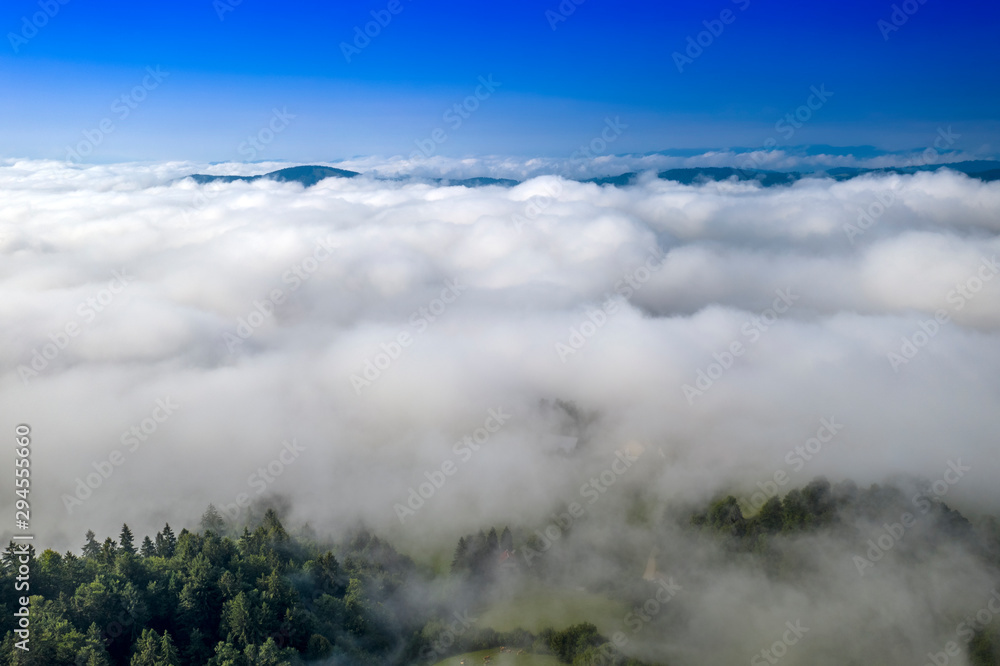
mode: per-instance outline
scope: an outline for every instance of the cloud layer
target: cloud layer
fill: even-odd
[[[781,470],[796,487],[819,475],[866,484],[899,474],[937,480],[958,460],[972,468],[947,498],[969,512],[997,510],[996,404],[1000,398],[1000,265],[1000,187],[946,172],[834,182],[814,179],[771,190],[733,181],[689,187],[648,177],[630,188],[602,187],[541,175],[511,189],[446,187],[371,179],[327,180],[312,188],[274,182],[198,185],[177,177],[196,171],[236,172],[234,166],[167,164],[72,167],[57,162],[11,162],[0,169],[0,317],[0,412],[9,431],[21,422],[32,425],[34,523],[58,548],[79,548],[85,529],[114,534],[125,520],[140,534],[169,520],[194,522],[210,501],[236,512],[241,498],[288,497],[295,518],[329,530],[361,519],[419,551],[482,525],[544,521],[556,506],[580,499],[580,485],[613,465],[618,451],[641,452],[641,472],[621,474],[607,496],[638,489],[669,502],[705,501],[722,490],[750,494]],[[820,448],[813,442],[826,419],[842,426]],[[508,172],[532,173],[526,162]]]

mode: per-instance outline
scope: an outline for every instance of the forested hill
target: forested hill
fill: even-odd
[[[453,553],[450,570],[436,571],[416,563],[384,540],[360,528],[327,542],[307,526],[290,534],[273,508],[247,526],[230,526],[210,505],[197,532],[165,526],[153,536],[138,537],[124,524],[116,538],[98,539],[88,531],[80,553],[30,552],[30,652],[16,649],[16,617],[6,612],[0,620],[3,638],[0,665],[273,666],[312,663],[347,665],[434,664],[448,657],[477,650],[501,649],[579,666],[677,663],[666,657],[643,661],[628,656],[636,647],[623,632],[602,632],[576,609],[575,621],[543,627],[496,629],[479,620],[518,579],[527,588],[581,590],[580,550],[544,543],[554,531],[533,525],[489,527],[438,549]],[[912,492],[888,485],[860,489],[849,481],[834,485],[820,479],[780,496],[723,497],[686,513],[668,512],[648,527],[648,542],[670,540],[686,549],[670,568],[688,581],[680,598],[672,598],[682,588],[660,571],[654,556],[640,562],[612,540],[590,544],[600,562],[624,561],[623,568],[602,569],[603,580],[586,591],[620,608],[633,608],[623,619],[667,646],[681,644],[702,583],[736,568],[779,585],[797,586],[821,569],[833,548],[860,577],[906,569],[960,551],[984,571],[1000,572],[1000,522],[987,516],[971,522],[929,489]],[[972,665],[1000,664],[1000,623],[967,626],[960,634]],[[15,583],[19,561],[13,541],[2,555],[0,600],[7,609],[19,607]],[[653,599],[657,610],[639,624],[634,608],[649,609]],[[562,525],[562,544],[574,539],[575,526]]]
[[[377,665],[431,663],[465,649],[484,649],[503,645],[554,655],[569,663],[581,652],[615,656],[616,663],[641,665],[641,661],[623,659],[590,624],[537,634],[521,630],[501,634],[487,627],[473,627],[443,647],[438,637],[454,614],[451,608],[430,603],[417,592],[428,576],[386,542],[359,528],[331,552],[307,528],[298,536],[289,535],[273,509],[268,509],[255,529],[245,528],[239,537],[219,536],[227,527],[213,506],[203,516],[201,533],[182,530],[177,535],[168,524],[152,538],[145,536],[140,544],[126,524],[116,539],[107,536],[102,543],[89,531],[80,555],[49,550],[31,558],[30,651],[16,649],[16,618],[4,613],[0,664],[51,666],[129,664],[133,666],[277,666],[307,663]],[[0,598],[6,608],[15,608],[14,579],[18,564],[13,541],[4,553]]]

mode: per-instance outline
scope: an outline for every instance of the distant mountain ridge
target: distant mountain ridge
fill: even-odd
[[[351,178],[362,175],[358,172],[319,165],[308,165],[286,168],[264,174],[249,176],[195,174],[186,177],[192,179],[199,184],[218,182],[228,183],[237,181],[250,182],[262,179],[284,182],[297,182],[308,188],[327,178]],[[476,187],[491,186],[512,187],[522,182],[514,179],[487,177],[475,177],[462,179],[435,178],[429,179],[433,183],[446,186],[457,186]],[[390,180],[406,180],[412,177],[394,178]]]
[[[1000,181],[1000,161],[977,160],[954,163],[881,168],[838,167],[818,172],[789,172],[728,167],[701,167],[668,169],[657,173],[658,178],[688,185],[706,182],[717,182],[735,178],[740,181],[757,181],[764,187],[788,185],[804,178],[831,178],[840,182],[870,174],[896,174],[909,175],[919,172],[928,172],[946,168],[986,182]],[[287,168],[259,175],[248,176],[193,174],[187,177],[200,184],[238,181],[251,182],[262,179],[284,182],[297,182],[308,188],[327,178],[351,178],[362,175],[358,172],[325,166],[307,165]],[[484,187],[489,186],[512,187],[523,182],[515,179],[488,177],[474,177],[461,179],[437,178],[424,179],[442,186]],[[627,172],[620,175],[583,179],[577,182],[624,187],[635,183],[640,172]],[[413,175],[385,179],[398,181],[414,179]]]
[[[847,179],[870,173],[886,173],[909,174],[925,171],[935,171],[941,168],[946,168],[985,180],[997,180],[996,173],[1000,171],[1000,162],[988,160],[976,160],[953,163],[923,165],[904,167],[890,167],[870,169],[862,168],[840,167],[829,169],[825,173],[837,179]]]
[[[193,174],[187,177],[191,178],[200,184],[215,182],[229,182],[240,181],[251,182],[261,179],[273,180],[281,182],[299,182],[305,187],[309,187],[329,177],[352,178],[358,176],[359,172],[352,171],[323,166],[308,165],[308,166],[291,167],[256,176],[221,176],[201,174]]]
[[[818,172],[788,172],[728,167],[704,167],[668,169],[657,174],[658,178],[690,185],[702,182],[715,182],[727,180],[734,177],[741,181],[758,181],[765,187],[791,184],[804,178],[831,178],[839,182],[870,174],[893,174],[910,175],[919,172],[930,172],[945,168],[988,182],[1000,180],[1000,161],[977,160],[953,163],[880,168],[840,167]],[[580,181],[603,185],[626,186],[634,183],[640,172],[628,172],[619,175],[587,179]]]

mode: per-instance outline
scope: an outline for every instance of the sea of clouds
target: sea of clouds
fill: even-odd
[[[31,425],[31,508],[36,532],[56,549],[79,549],[86,529],[113,536],[125,521],[140,535],[171,523],[192,526],[210,501],[242,521],[250,502],[281,496],[294,520],[332,531],[360,520],[418,553],[482,526],[542,522],[558,507],[585,497],[580,484],[605,478],[600,496],[639,491],[675,503],[705,502],[721,493],[767,493],[779,477],[782,493],[819,475],[866,485],[896,476],[940,480],[955,460],[970,470],[947,488],[947,500],[972,516],[997,510],[996,406],[1000,400],[1000,238],[1000,187],[951,172],[863,177],[841,183],[815,178],[767,190],[747,181],[682,185],[646,175],[628,188],[603,187],[540,174],[515,187],[442,187],[424,182],[332,178],[311,187],[268,181],[196,186],[187,173],[262,173],[284,165],[121,164],[80,167],[59,162],[6,160],[0,174],[0,418],[13,444],[15,424]],[[742,599],[773,608],[742,627],[741,650],[811,605],[817,623],[828,608],[795,590],[721,578],[730,613],[705,597],[704,650],[714,643],[709,627],[732,625]],[[532,174],[535,167],[524,160],[503,173],[469,163],[436,171],[436,176]],[[873,593],[845,554],[834,567],[858,600]],[[884,580],[876,588],[903,604],[915,603],[898,580]],[[978,570],[950,583],[953,590],[980,590],[987,575]],[[848,607],[847,592],[831,584],[832,611]],[[905,630],[920,634],[920,609]]]
[[[661,493],[706,497],[726,486],[753,487],[788,465],[785,454],[815,434],[822,418],[835,418],[844,427],[795,481],[821,474],[864,482],[899,473],[938,478],[950,459],[961,458],[976,469],[959,490],[970,502],[994,503],[1000,279],[995,281],[1000,187],[950,172],[859,178],[843,183],[814,179],[775,189],[734,181],[685,186],[647,176],[629,188],[602,187],[542,175],[510,189],[450,187],[371,179],[328,179],[313,187],[265,181],[200,186],[179,177],[208,167],[180,163],[78,167],[56,162],[12,161],[0,169],[0,306],[3,316],[0,394],[5,423],[33,426],[37,524],[75,544],[82,529],[196,516],[207,502],[232,503],[254,471],[278,457],[286,439],[304,448],[266,491],[303,495],[296,509],[308,517],[361,517],[376,524],[400,525],[393,504],[449,458],[461,467],[409,523],[435,524],[459,507],[477,519],[529,514],[571,489],[581,459],[611,454],[626,441],[639,440],[669,462],[655,481]],[[466,462],[455,444],[500,406],[512,415]],[[124,458],[80,506],[67,502],[75,487],[117,449]],[[584,427],[555,402],[595,416]],[[154,417],[155,433],[127,434],[133,426]],[[576,437],[576,445],[553,446],[553,437]],[[179,405],[156,413],[157,399]]]

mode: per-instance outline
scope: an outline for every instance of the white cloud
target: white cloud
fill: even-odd
[[[34,428],[32,499],[39,529],[64,548],[76,548],[86,528],[112,534],[123,521],[146,528],[197,517],[208,502],[226,503],[248,488],[247,476],[279,454],[284,439],[295,438],[307,448],[267,490],[292,497],[297,517],[331,527],[360,517],[403,538],[547,515],[555,503],[575,496],[582,477],[632,439],[649,449],[647,470],[632,481],[674,499],[697,500],[770,477],[790,447],[812,436],[819,418],[834,416],[847,427],[796,481],[822,474],[870,483],[898,473],[936,478],[948,458],[963,458],[974,470],[951,499],[967,507],[996,509],[995,457],[1000,279],[987,282],[958,310],[947,294],[1000,250],[996,236],[1000,186],[945,173],[844,182],[805,181],[784,189],[718,182],[692,188],[649,178],[628,189],[603,188],[545,176],[512,188],[450,188],[366,178],[326,180],[312,188],[272,182],[196,185],[173,179],[208,167],[181,163],[82,167],[23,161],[0,167],[0,317],[11,324],[0,331],[0,406],[8,427],[24,421]],[[400,527],[392,505],[454,454],[453,445],[497,406],[513,416],[409,523]],[[70,516],[59,499],[122,444],[121,436],[167,395],[182,405]],[[887,357],[942,307],[951,316],[910,361],[894,370]],[[619,306],[564,363],[554,349],[617,291]],[[736,342],[745,349],[691,405],[682,391]],[[843,231],[887,187],[896,200],[853,246]],[[79,330],[27,383],[18,374],[71,323]],[[549,195],[555,182],[560,192],[519,231],[511,221],[536,197]],[[657,245],[665,262],[626,294],[628,281]],[[122,268],[136,278],[105,304],[100,293]],[[798,296],[787,312],[768,320],[779,289]],[[552,452],[553,434],[580,439],[572,454]],[[555,399],[571,403],[594,420],[582,422],[551,406]],[[225,335],[238,335],[242,319],[253,333],[230,353]],[[531,173],[535,166],[506,166],[490,173]],[[334,249],[324,260],[314,252],[319,238]],[[99,299],[93,316],[80,314],[86,299]],[[361,391],[351,381],[376,365]],[[448,280],[467,286],[445,300]],[[280,303],[257,307],[279,289]]]

